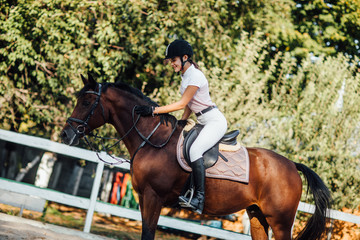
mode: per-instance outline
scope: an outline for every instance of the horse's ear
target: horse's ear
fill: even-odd
[[[94,79],[90,73],[88,73],[88,83],[92,86],[96,86],[97,82],[96,84],[96,80],[94,80]]]
[[[88,84],[88,79],[86,79],[81,73],[81,76],[84,86]]]

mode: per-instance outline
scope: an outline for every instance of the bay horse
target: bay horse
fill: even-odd
[[[98,83],[89,75],[88,79],[82,76],[84,86],[77,96],[76,106],[61,133],[62,140],[65,144],[72,145],[78,144],[79,140],[93,130],[107,123],[113,125],[121,137],[131,157],[131,168],[132,184],[139,196],[139,202],[142,219],[142,239],[154,239],[160,212],[163,206],[173,206],[177,204],[179,196],[187,180],[189,173],[183,170],[177,162],[176,151],[177,141],[183,129],[174,116],[168,114],[160,116],[136,117],[133,111],[135,105],[158,105],[147,97],[139,90],[123,83]],[[309,220],[297,239],[320,239],[322,234],[326,231],[326,221],[328,210],[331,204],[330,192],[318,175],[305,165],[291,161],[273,151],[261,148],[247,148],[250,162],[249,184],[227,180],[210,178],[206,179],[206,192],[204,214],[222,216],[246,209],[250,219],[252,239],[260,240],[268,238],[270,226],[276,240],[288,240],[292,238],[292,228],[302,192],[302,180],[298,172],[302,172],[306,179],[315,201],[315,212]]]

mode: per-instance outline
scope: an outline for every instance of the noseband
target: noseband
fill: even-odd
[[[66,122],[70,125],[71,129],[75,132],[76,136],[77,137],[81,137],[85,135],[85,131],[88,126],[88,124],[89,120],[94,113],[94,112],[96,108],[99,104],[100,103],[100,107],[101,105],[103,119],[105,120],[104,108],[100,102],[101,93],[102,86],[99,82],[98,87],[98,91],[86,91],[85,94],[94,94],[97,96],[95,101],[91,107],[91,108],[85,120],[78,119],[78,118],[69,117]],[[78,123],[80,124],[75,128],[72,124],[73,122]]]

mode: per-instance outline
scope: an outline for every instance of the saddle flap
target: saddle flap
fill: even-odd
[[[213,166],[214,166],[218,159],[219,153],[219,143],[217,143],[214,147],[210,148],[207,152],[205,152],[203,156],[204,158],[204,165],[205,169],[209,168]]]
[[[193,143],[203,128],[203,125],[197,124],[188,132],[184,133],[185,139],[184,137],[183,151],[183,155],[185,159],[189,166],[191,166],[190,158],[189,151],[190,153],[190,148]],[[219,154],[219,143],[217,143],[217,144],[204,153],[203,157],[204,159],[204,164],[205,168],[209,168],[211,167],[217,162]]]

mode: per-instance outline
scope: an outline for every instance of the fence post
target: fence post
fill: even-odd
[[[86,217],[84,229],[83,231],[89,233],[90,231],[93,215],[97,198],[100,186],[101,179],[104,167],[104,163],[102,161],[98,161],[96,171],[95,178],[93,184],[90,198],[90,202]]]

